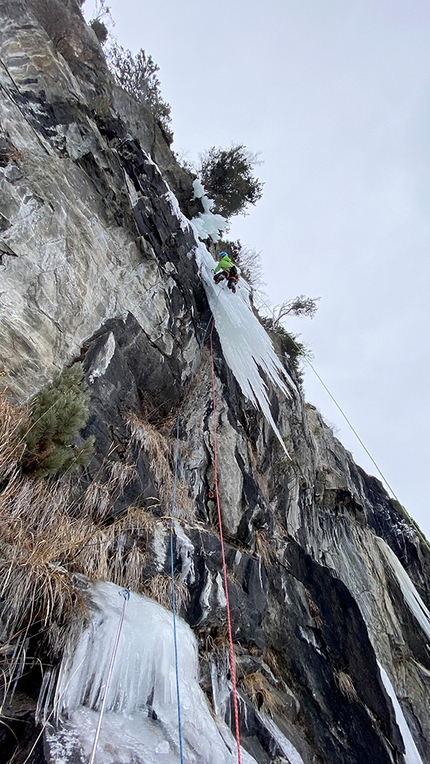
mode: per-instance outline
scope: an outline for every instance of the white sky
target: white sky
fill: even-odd
[[[226,147],[239,143],[260,154],[263,164],[255,170],[265,185],[262,200],[244,217],[235,219],[229,237],[261,252],[269,301],[277,304],[300,293],[321,298],[315,320],[291,319],[286,325],[312,350],[314,366],[346,413],[402,503],[430,539],[430,517],[427,487],[430,456],[429,410],[430,392],[427,378],[430,365],[429,341],[430,157],[430,5],[427,0],[220,0],[216,4],[189,0],[108,0],[116,25],[112,31],[118,42],[135,53],[142,47],[159,64],[162,96],[172,106],[174,149],[191,162],[212,145]],[[375,469],[311,370],[305,371],[306,396],[336,428],[338,437],[366,470],[375,475]],[[86,0],[85,15],[91,16],[94,0]]]

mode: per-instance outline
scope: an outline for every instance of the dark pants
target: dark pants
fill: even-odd
[[[238,280],[237,270],[235,266],[226,271],[221,271],[214,275],[214,280],[215,284],[219,284],[222,280],[227,279],[228,281],[228,288],[234,290],[235,290],[235,286]]]

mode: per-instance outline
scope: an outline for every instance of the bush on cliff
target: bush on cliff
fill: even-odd
[[[134,57],[129,49],[127,50],[114,42],[107,53],[108,65],[119,85],[138,101],[148,105],[153,115],[160,123],[169,140],[173,140],[171,125],[170,106],[163,100],[160,90],[160,82],[157,76],[159,69],[151,57],[142,48]]]
[[[258,156],[249,152],[244,145],[236,145],[229,149],[211,148],[202,156],[199,174],[207,195],[215,202],[214,212],[227,218],[233,215],[243,213],[248,204],[254,205],[262,197],[263,184],[253,174],[253,168],[258,162]]]
[[[87,421],[88,415],[89,392],[84,385],[82,368],[78,363],[58,375],[36,395],[32,403],[30,420],[22,436],[26,446],[21,463],[23,472],[42,477],[63,474],[87,463],[93,451],[94,438],[90,436],[80,448],[74,444],[74,440]]]
[[[96,35],[97,38],[101,45],[105,43],[107,39],[109,34],[108,30],[106,26],[103,22],[96,18],[90,21],[90,25]]]

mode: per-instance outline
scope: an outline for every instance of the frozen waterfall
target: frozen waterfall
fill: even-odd
[[[168,196],[174,214],[178,217],[182,226],[191,226],[196,242],[194,253],[199,268],[201,277],[213,316],[225,359],[243,393],[263,414],[273,429],[285,453],[289,456],[285,444],[272,416],[267,387],[261,372],[289,398],[296,386],[276,354],[270,338],[252,310],[250,299],[250,288],[244,279],[239,281],[236,295],[231,294],[224,280],[218,287],[213,280],[213,270],[216,264],[208,249],[200,239],[212,238],[217,240],[217,231],[221,230],[226,221],[220,216],[212,213],[205,197],[197,194],[201,199],[206,211],[191,221],[187,220],[180,210],[176,199],[170,190]]]
[[[131,592],[126,608],[104,714],[95,762],[101,764],[177,764],[179,760],[178,745],[178,732],[172,614],[151,599]],[[91,622],[84,632],[72,657],[63,661],[56,689],[54,703],[57,710],[58,723],[47,732],[46,739],[52,760],[59,764],[67,764],[71,757],[77,762],[87,763],[90,758],[123,603],[122,590],[112,583],[98,582],[93,585],[93,613]],[[186,764],[234,764],[237,760],[236,743],[228,727],[220,720],[214,720],[198,681],[198,657],[196,641],[191,628],[179,617],[177,625],[183,744]],[[256,764],[255,760],[242,749],[242,764]]]
[[[262,370],[271,382],[281,390],[287,397],[291,397],[291,391],[295,386],[276,354],[270,338],[252,310],[250,302],[250,288],[244,280],[240,281],[235,296],[227,287],[225,280],[216,286],[213,280],[213,270],[215,262],[205,246],[200,242],[196,249],[196,259],[199,265],[202,280],[213,316],[225,359],[241,388],[242,392],[263,414],[273,429],[284,451],[289,455],[281,435],[271,413],[267,387],[261,373]]]

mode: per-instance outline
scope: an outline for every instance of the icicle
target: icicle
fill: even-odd
[[[260,372],[261,369],[274,385],[278,387],[286,397],[291,397],[291,390],[296,390],[296,386],[284,368],[276,354],[269,336],[252,311],[249,294],[250,290],[245,281],[240,282],[235,296],[224,286],[214,284],[213,278],[214,260],[204,245],[200,242],[196,249],[196,257],[211,310],[215,318],[215,323],[222,347],[225,359],[240,386],[243,393],[253,404],[256,408],[260,408],[276,435],[285,453],[289,456],[281,435],[275,423],[271,413],[267,387]]]
[[[171,613],[150,599],[131,593],[126,610],[109,688],[106,697],[106,710],[100,730],[97,762],[107,764],[158,764],[161,760],[166,764],[178,764],[175,676]],[[68,752],[81,750],[81,759],[74,753],[76,762],[87,762],[92,748],[121,610],[120,589],[112,584],[98,582],[93,587],[92,597],[94,608],[92,621],[83,633],[71,661],[66,661],[61,670],[56,691],[56,701],[61,710],[61,718],[57,730],[47,734],[47,744],[58,762],[67,760]],[[198,664],[197,644],[192,631],[182,619],[177,618],[177,626],[184,746],[187,764],[235,764],[234,738],[221,722],[214,722],[197,678]],[[243,764],[257,764],[253,758],[244,754]]]
[[[227,675],[229,668],[228,657],[228,653],[223,652],[219,660],[212,654],[210,657],[211,677],[212,694],[214,711],[217,717],[221,720],[225,720],[231,692],[231,686],[227,679]]]

